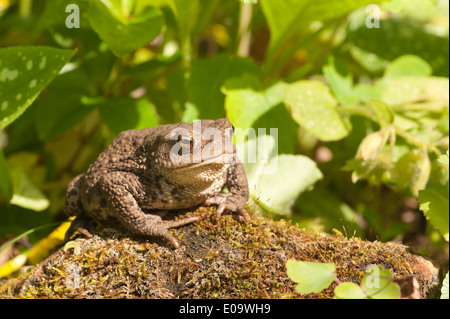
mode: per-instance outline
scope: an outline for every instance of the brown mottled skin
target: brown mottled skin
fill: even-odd
[[[151,236],[160,236],[170,241],[175,247],[179,247],[177,240],[168,232],[169,228],[181,226],[196,221],[196,216],[179,220],[162,220],[160,216],[149,212],[148,210],[169,210],[190,208],[199,205],[218,205],[217,213],[219,217],[224,211],[237,212],[244,221],[250,220],[245,208],[248,197],[248,185],[244,169],[241,163],[236,160],[236,149],[232,142],[233,127],[227,118],[215,121],[205,120],[196,123],[201,125],[201,129],[195,130],[193,123],[183,123],[164,125],[138,130],[130,130],[120,133],[106,150],[101,153],[85,174],[78,175],[68,184],[65,206],[65,213],[70,216],[86,216],[101,220],[115,218],[128,229],[135,233]],[[205,129],[216,129],[220,136],[198,136],[205,133]],[[170,156],[173,145],[180,150],[178,159],[174,160]],[[221,150],[218,155],[210,151],[210,147]],[[221,193],[225,185],[230,193]],[[225,142],[231,142],[227,148]]]

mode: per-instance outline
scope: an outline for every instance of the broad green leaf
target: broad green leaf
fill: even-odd
[[[146,98],[136,99],[126,97],[115,100],[111,100],[101,106],[100,111],[102,118],[112,131],[117,134],[123,131],[131,129],[141,129],[158,125],[158,120],[156,114],[154,113],[153,106]]]
[[[269,135],[261,135],[256,138],[249,138],[249,140],[243,143],[237,142],[238,156],[244,164],[249,184],[250,195],[255,202],[266,210],[274,213],[285,214],[290,214],[295,199],[303,192],[309,188],[322,178],[322,174],[313,161],[306,156],[298,155],[288,155],[286,154],[278,155],[276,138]],[[294,170],[297,174],[291,174]]]
[[[15,47],[0,49],[0,130],[11,123],[25,111],[34,101],[42,90],[57,76],[59,72],[75,53],[71,50],[61,50],[49,47],[30,46],[26,47]]]
[[[446,276],[443,282],[441,290],[441,299],[449,299],[449,272],[447,272]]]
[[[417,56],[411,55],[404,55],[392,61],[386,69],[382,80],[388,80],[396,77],[403,76],[432,76],[432,69],[430,65],[426,61],[421,58]]]
[[[195,108],[197,112],[198,118],[191,118],[183,117],[183,121],[190,121],[201,118],[216,119],[225,115],[224,108],[224,103],[225,97],[220,89],[227,79],[238,77],[246,73],[256,75],[260,75],[260,68],[254,63],[251,60],[237,57],[233,58],[227,55],[221,54],[210,58],[197,60],[193,65],[187,87],[188,95],[190,100],[191,106]],[[196,113],[190,110],[190,114]]]
[[[361,287],[366,294],[368,298],[373,299],[400,299],[400,289],[398,285],[391,280],[393,280],[391,272],[387,270],[382,267],[374,265],[367,269],[367,273],[363,279],[361,285]]]
[[[3,153],[0,149],[0,191],[8,200],[11,198],[12,194],[11,183]]]
[[[226,95],[225,104],[225,108],[227,112],[227,116],[235,127],[246,129],[252,126],[257,119],[263,114],[267,112],[274,107],[283,102],[284,94],[284,90],[287,85],[283,82],[278,82],[264,91],[260,86],[260,81],[255,75],[245,74],[239,78],[233,78],[225,82],[222,91]]]
[[[286,266],[287,270],[287,274],[294,282],[298,284],[295,288],[298,293],[303,294],[318,293],[330,286],[336,276],[336,269],[334,263],[322,263],[291,260],[293,259],[287,261]]]
[[[420,208],[424,213],[426,217],[435,228],[439,231],[446,241],[449,241],[449,205],[448,192],[446,197],[434,190],[425,189],[419,192],[419,198]]]
[[[157,9],[151,7],[147,7],[136,16],[131,15],[127,15],[127,9],[119,6],[111,0],[104,0],[100,1],[93,1],[89,11],[89,20],[92,27],[99,36],[108,46],[115,55],[122,57],[134,50],[151,42],[156,36],[160,34],[164,22],[162,13]]]
[[[350,282],[345,282],[340,284],[335,288],[334,293],[334,298],[339,299],[367,299],[367,297],[364,291],[361,287],[354,283]]]
[[[345,137],[349,134],[349,130],[337,110],[337,102],[330,93],[329,88],[323,83],[316,81],[306,81],[302,80],[289,85],[285,92],[285,103],[288,107],[294,119],[301,125],[322,141],[336,141]]]
[[[346,70],[339,72],[336,65],[334,56],[330,56],[328,60],[328,64],[323,66],[323,73],[334,94],[338,100],[342,105],[349,106],[355,105],[359,103],[358,97],[356,93],[353,89],[353,78],[351,74]],[[338,65],[344,68],[344,64]]]

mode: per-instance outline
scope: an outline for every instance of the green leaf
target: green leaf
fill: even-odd
[[[291,260],[293,259],[287,261],[286,266],[287,270],[287,274],[292,280],[298,284],[295,288],[298,293],[303,294],[318,293],[330,286],[330,285],[334,280],[336,276],[336,269],[334,263],[322,263]]]
[[[449,152],[447,149],[447,153],[445,155],[441,155],[438,159],[438,162],[448,167],[447,168],[449,167]]]
[[[387,104],[380,100],[376,99],[371,99],[371,104],[370,102],[369,106],[375,113],[377,117],[376,121],[380,124],[381,127],[385,127],[393,123],[394,119],[394,113],[391,108]]]
[[[260,86],[260,81],[255,75],[245,74],[242,77],[229,79],[222,88],[222,92],[226,93],[225,108],[227,112],[227,116],[235,127],[246,129],[253,126],[254,122],[261,116],[277,105],[283,102],[284,94],[284,90],[288,84],[282,82],[278,82],[264,91]]]
[[[382,80],[388,80],[396,77],[403,76],[432,76],[432,68],[426,61],[419,57],[414,55],[404,55],[392,61],[386,69]]]
[[[393,171],[393,176],[397,181],[397,187],[401,189],[409,186],[411,191],[414,196],[418,196],[419,191],[425,188],[429,179],[431,171],[431,164],[426,150],[419,151],[417,150],[412,150],[401,157],[395,165]]]
[[[10,178],[8,172],[5,159],[2,151],[0,149],[0,192],[9,200],[12,196],[12,188]]]
[[[434,75],[449,77],[449,38],[446,36],[440,36],[432,33],[421,23],[415,23],[409,20],[391,16],[381,20],[381,27],[377,29],[367,28],[366,23],[367,13],[362,11],[360,20],[356,23],[350,23],[347,32],[347,43],[361,49],[369,54],[370,60],[365,61],[380,64],[376,61],[382,59],[392,61],[406,54],[418,56],[429,63],[432,67]],[[417,10],[416,6],[409,4],[410,0],[407,5],[413,10]]]
[[[340,72],[338,70],[333,56],[329,56],[328,64],[323,66],[323,73],[334,94],[338,100],[342,105],[349,106],[355,105],[359,103],[358,97],[356,93],[353,89],[353,78],[351,74],[345,69]],[[339,65],[342,70],[346,66],[342,63]]]
[[[337,299],[367,299],[367,297],[364,291],[361,287],[354,283],[350,282],[345,282],[340,284],[335,288],[334,293],[334,297]]]
[[[134,50],[151,42],[161,31],[164,22],[162,13],[157,9],[151,7],[147,7],[136,16],[131,15],[126,7],[120,7],[114,4],[115,1],[107,0],[93,1],[89,11],[89,20],[93,29],[108,46],[115,55],[122,57]]]
[[[276,138],[270,135],[261,135],[256,138],[249,138],[249,140],[243,143],[237,142],[238,156],[244,165],[249,183],[250,195],[255,201],[255,202],[268,211],[281,214],[290,214],[295,199],[303,192],[312,186],[317,181],[322,178],[322,174],[313,161],[306,156],[298,155],[288,155],[286,154],[278,155],[277,143]],[[255,158],[251,159],[249,155],[254,154]],[[297,174],[292,174],[293,170]]]
[[[271,60],[274,58],[274,53],[294,34],[305,29],[312,21],[324,21],[338,17],[365,5],[378,3],[382,0],[347,0],[344,2],[341,0],[282,0],[275,1],[271,0],[260,0],[262,10],[267,20],[271,32],[268,59]]]
[[[201,118],[216,119],[225,115],[224,108],[225,95],[220,90],[227,79],[238,77],[246,73],[252,74],[256,76],[260,74],[260,68],[249,59],[241,58],[237,57],[233,58],[222,53],[211,58],[197,60],[193,65],[187,87],[188,94],[190,101],[192,107],[196,109],[198,118],[189,118],[183,117],[183,120],[190,121]],[[195,114],[191,109],[189,114]]]
[[[435,228],[439,231],[446,241],[449,241],[449,205],[448,192],[446,197],[434,190],[430,190],[426,189],[419,192],[419,196],[420,210],[422,210],[427,218],[433,226]]]
[[[29,179],[25,174],[22,168],[18,166],[11,166],[9,170],[10,177],[13,190],[13,195],[9,203],[25,208],[36,211],[42,211],[48,208],[50,204],[49,200],[45,196]]]
[[[441,290],[441,295],[440,299],[449,299],[449,272],[447,272],[446,276],[443,282]]]
[[[382,267],[374,265],[367,269],[367,273],[363,279],[361,285],[361,287],[366,294],[368,298],[373,299],[400,299],[400,289],[398,285],[391,280],[393,280],[391,272],[387,270]]]
[[[61,69],[70,59],[73,55],[75,51],[69,50],[61,50],[48,47],[31,46],[27,47],[15,47],[0,49],[0,130],[11,123],[17,118],[30,106],[40,93],[58,74]]]
[[[288,107],[294,119],[301,125],[322,141],[336,141],[345,137],[349,134],[349,130],[337,110],[337,102],[330,93],[329,88],[321,82],[315,81],[306,81],[302,80],[289,85],[285,92],[285,103]]]
[[[153,110],[153,106],[146,98],[136,99],[126,97],[108,101],[107,104],[102,104],[100,108],[100,113],[103,119],[113,132],[117,134],[123,131],[131,129],[141,129],[158,125],[158,120],[156,115]]]

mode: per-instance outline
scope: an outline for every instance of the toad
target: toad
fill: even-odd
[[[203,120],[192,123],[183,123],[164,125],[138,130],[130,130],[120,133],[108,148],[100,154],[95,162],[91,164],[86,173],[78,175],[68,185],[64,210],[67,215],[74,216],[88,217],[98,220],[115,218],[131,232],[148,236],[160,236],[171,242],[174,247],[179,248],[179,243],[167,230],[194,222],[198,217],[192,217],[175,220],[162,220],[160,212],[190,208],[200,205],[208,206],[213,205],[218,206],[216,213],[219,218],[225,211],[237,213],[241,221],[249,221],[249,216],[245,208],[248,197],[248,185],[243,165],[237,159],[235,146],[232,142],[234,128],[227,118],[215,120]],[[226,186],[228,193],[222,192]]]

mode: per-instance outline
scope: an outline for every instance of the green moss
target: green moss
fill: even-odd
[[[397,279],[410,274],[414,274],[422,285],[422,297],[437,281],[437,270],[423,258],[410,254],[403,245],[392,243],[369,242],[354,238],[347,239],[340,236],[328,236],[310,233],[297,228],[285,221],[274,221],[255,215],[249,223],[241,224],[228,215],[217,220],[212,209],[201,208],[186,214],[203,216],[198,222],[172,231],[180,240],[182,247],[174,251],[167,242],[157,238],[147,238],[131,234],[114,222],[103,223],[99,229],[90,231],[95,235],[90,238],[81,237],[76,239],[82,250],[76,256],[73,249],[66,251],[60,249],[27,275],[0,283],[0,298],[7,298],[227,298],[333,298],[334,283],[322,293],[303,296],[294,292],[295,285],[286,274],[285,264],[288,259],[335,263],[339,280],[360,283],[367,265],[376,264],[389,269]]]

